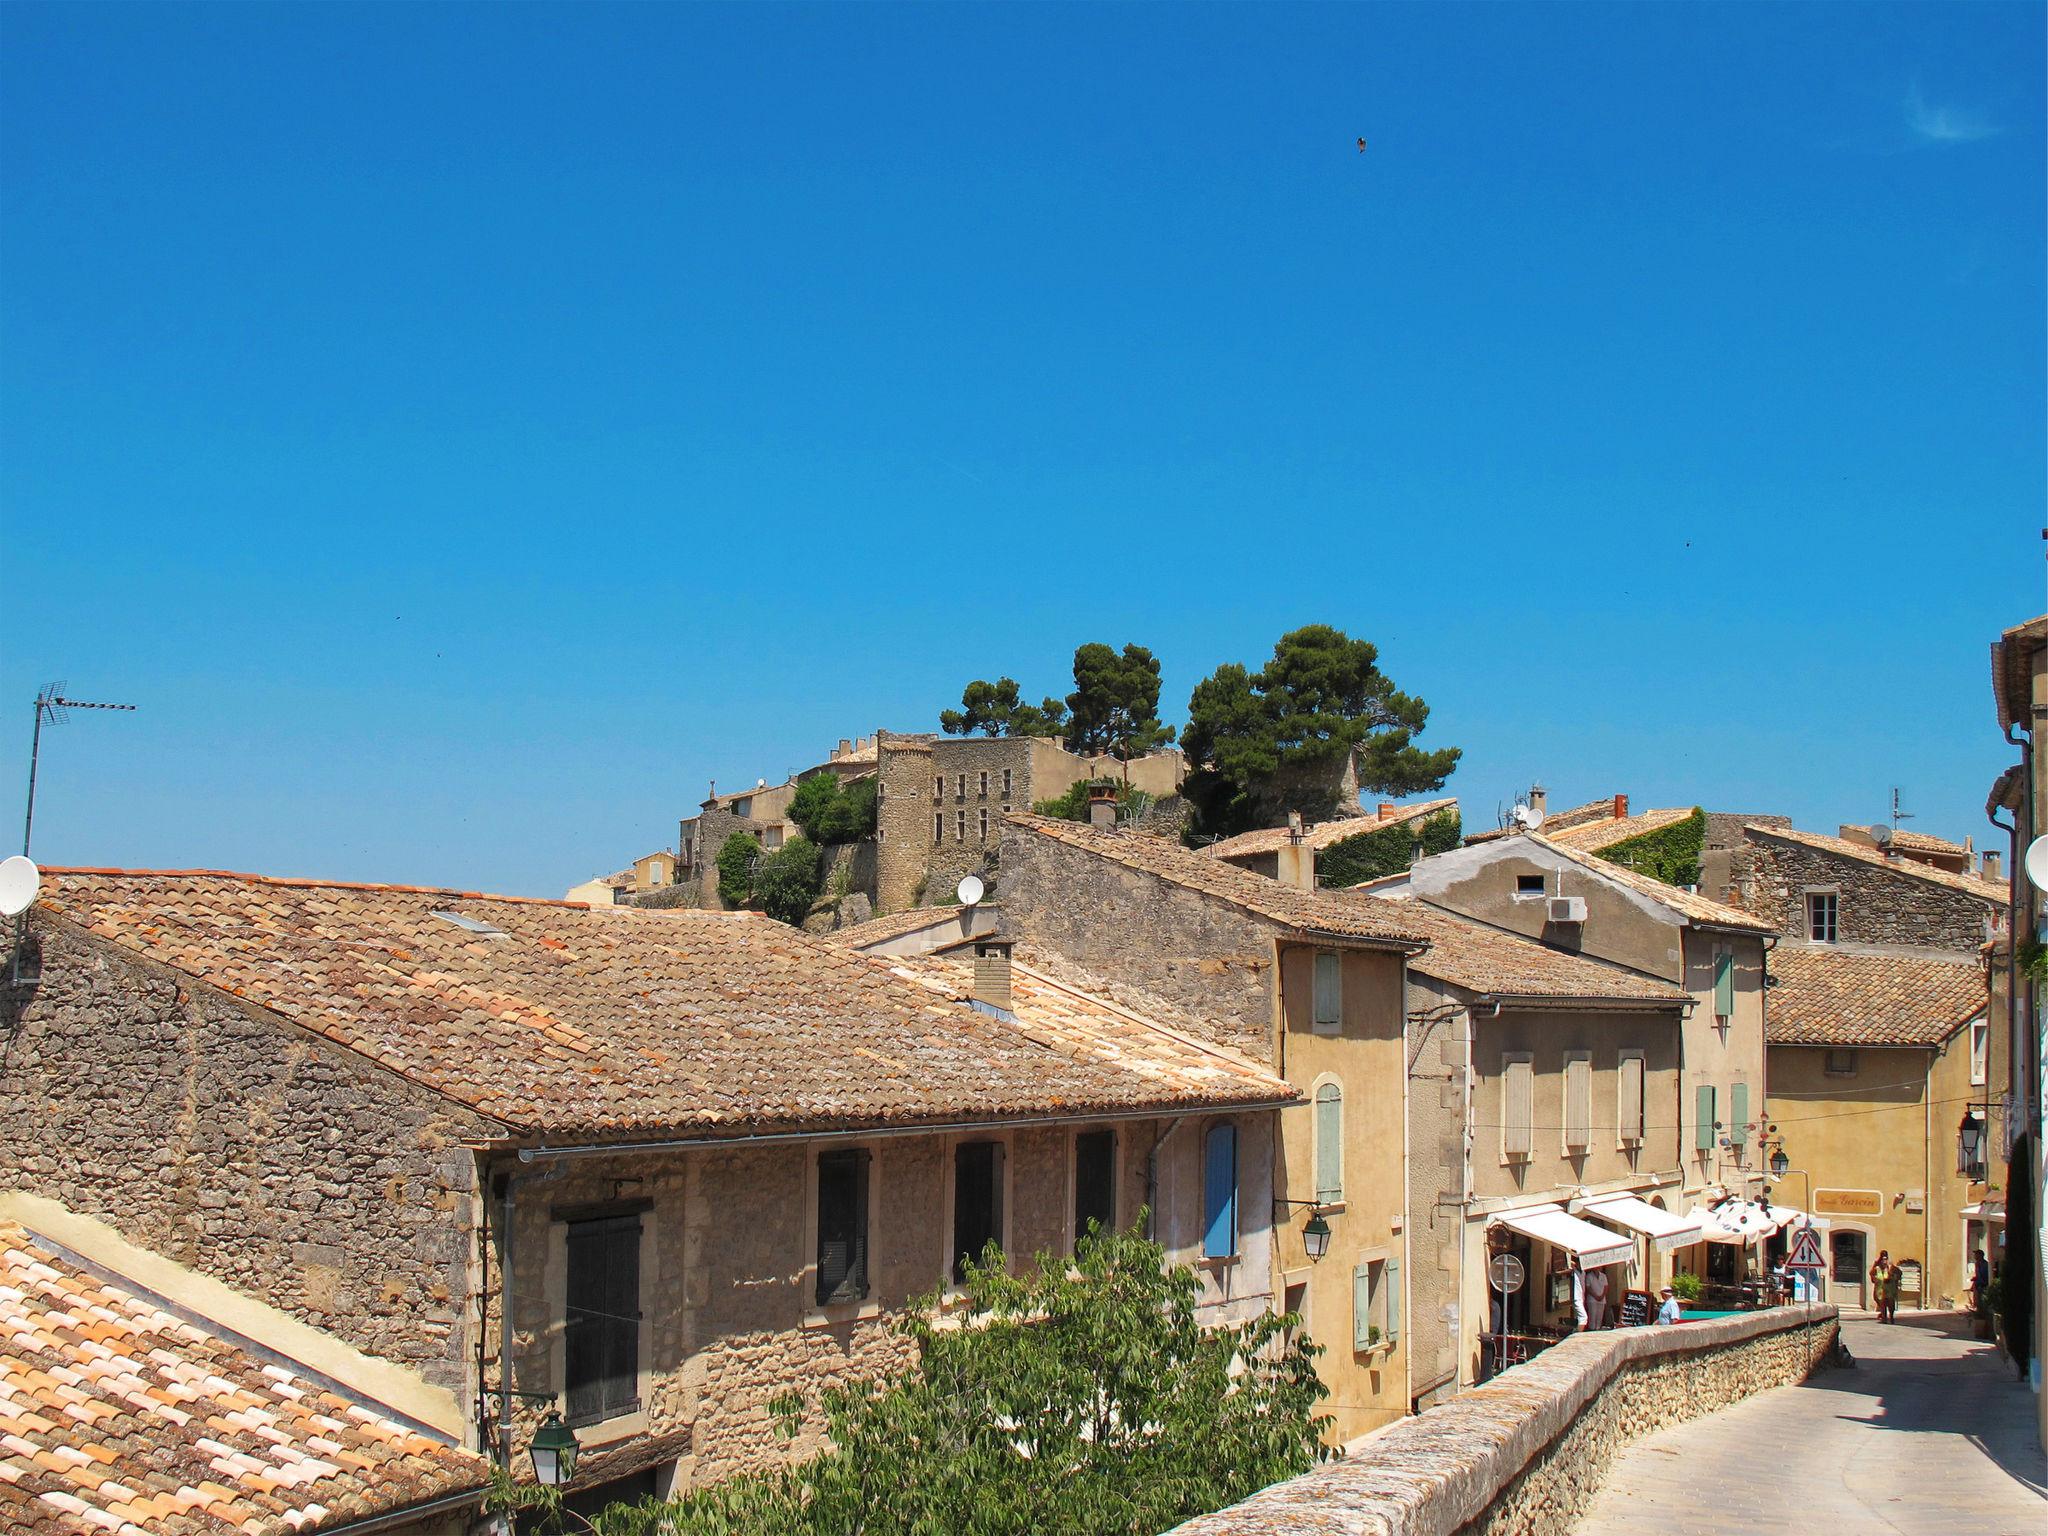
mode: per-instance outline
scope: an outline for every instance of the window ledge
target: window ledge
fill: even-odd
[[[1381,1356],[1391,1356],[1394,1348],[1394,1341],[1383,1339],[1377,1343],[1354,1349],[1354,1357],[1361,1360],[1371,1361]]]
[[[1242,1254],[1233,1254],[1225,1257],[1202,1257],[1192,1261],[1192,1267],[1214,1273],[1219,1273],[1240,1263],[1242,1258]]]
[[[835,1304],[807,1311],[802,1321],[802,1328],[815,1329],[880,1318],[883,1310],[879,1302],[872,1300]]]
[[[575,1432],[582,1451],[589,1451],[648,1434],[651,1428],[648,1412],[642,1408],[624,1414],[590,1423],[575,1425]]]

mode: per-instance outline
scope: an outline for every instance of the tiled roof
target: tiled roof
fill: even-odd
[[[482,1458],[425,1435],[294,1370],[168,1312],[147,1297],[99,1277],[12,1223],[0,1223],[0,1527],[23,1536],[269,1536],[316,1531],[488,1485],[489,1470]]]
[[[1422,928],[1432,941],[1430,949],[1409,961],[1410,969],[1486,996],[1642,1002],[1676,1007],[1689,999],[1689,994],[1669,984],[1610,963],[1570,953],[1413,899],[1360,894],[1353,899],[1398,904],[1405,918]]]
[[[112,944],[223,988],[510,1126],[551,1140],[871,1126],[1144,1111],[1165,1102],[1155,1082],[1098,1061],[1066,1058],[993,1017],[947,1002],[872,958],[758,915],[590,906],[388,886],[356,886],[228,874],[58,870],[47,874],[42,906]],[[440,909],[491,925],[505,937],[477,934],[431,914]]]
[[[1244,1103],[1288,1103],[1299,1097],[1291,1085],[1243,1055],[1215,1045],[1024,964],[1013,962],[1011,970],[1012,1008],[1020,1030],[1047,1047],[1075,1057],[1110,1063],[1158,1083],[1163,1090]],[[929,956],[891,960],[897,970],[955,1000],[971,996],[972,964]]]
[[[1774,982],[1767,996],[1767,1040],[1780,1044],[1903,1046],[1938,1044],[1988,1005],[1985,971],[1976,959],[1846,949],[1829,945],[1781,944],[1770,953],[1767,967]]]
[[[1197,891],[1293,931],[1332,938],[1407,944],[1423,941],[1421,934],[1391,907],[1369,907],[1332,892],[1299,890],[1221,859],[1192,851],[1169,839],[1132,831],[1105,831],[1077,822],[1013,811],[1004,821],[1030,834],[1048,838],[1190,890]]]
[[[1972,874],[1955,873],[1912,859],[1889,859],[1876,849],[1839,838],[1789,828],[1764,825],[1750,825],[1744,829],[1748,833],[1787,841],[1884,869],[1905,877],[1933,882],[2000,906],[2009,905],[2009,890],[2005,882],[1991,882]]]
[[[940,925],[949,918],[957,922],[964,912],[961,907],[914,907],[877,917],[820,935],[830,942],[855,949],[885,942]]]
[[[1663,829],[1692,816],[1692,806],[1649,810],[1618,818],[1611,815],[1553,829],[1547,819],[1541,832],[1553,841],[1589,852],[1597,852],[1634,837]]]
[[[1901,828],[1885,827],[1891,844],[1900,849],[1940,855],[1955,858],[1969,857],[1970,850],[1963,845],[1949,840]],[[1879,835],[1877,825],[1844,827],[1845,832],[1851,830],[1863,832],[1875,838]]]
[[[1648,876],[1567,844],[1558,842],[1543,833],[1524,834],[1572,862],[1660,903],[1692,923],[1759,933],[1773,933],[1778,930],[1748,913]]]
[[[1458,803],[1455,798],[1446,798],[1397,808],[1383,820],[1376,814],[1334,820],[1305,826],[1302,840],[1318,851],[1351,837],[1415,821],[1443,811],[1455,809]],[[1229,859],[1274,852],[1290,843],[1290,832],[1284,826],[1246,832],[1208,846],[1200,851],[1211,857]]]
[[[2048,614],[2007,629],[1990,647],[1998,725],[2002,731],[2029,719],[2033,657],[2048,641]]]

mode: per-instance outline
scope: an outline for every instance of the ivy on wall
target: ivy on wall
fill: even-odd
[[[1402,823],[1359,834],[1331,845],[1317,854],[1317,884],[1332,888],[1349,886],[1408,870],[1417,857],[1441,853],[1459,845],[1462,838],[1462,824],[1459,812],[1447,810],[1428,817],[1419,825]]]
[[[1701,878],[1701,855],[1707,823],[1704,811],[1696,806],[1690,815],[1670,825],[1623,840],[1599,851],[1600,858],[1675,886],[1695,887]]]

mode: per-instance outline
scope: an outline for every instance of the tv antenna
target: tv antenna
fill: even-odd
[[[77,700],[65,696],[66,683],[59,681],[43,687],[34,700],[34,726],[32,734],[31,759],[22,853],[24,857],[30,852],[41,731],[46,721],[53,725],[65,723],[71,710],[100,710],[130,712],[135,711],[136,705]]]
[[[1891,792],[1891,824],[1895,832],[1900,822],[1907,819],[1913,819],[1913,813],[1904,812],[1901,808],[1901,795],[1899,787],[1894,787]]]

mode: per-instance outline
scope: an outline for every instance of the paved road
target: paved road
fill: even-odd
[[[1792,1531],[1807,1536],[2039,1536],[2048,1531],[2048,1472],[2034,1438],[2033,1399],[1993,1347],[1970,1340],[1964,1321],[1953,1314],[1920,1313],[1888,1326],[1851,1317],[1842,1329],[1857,1368],[1824,1370],[1803,1385],[1776,1389],[1738,1405],[1637,1441],[1620,1458],[1576,1536],[1735,1536]]]

